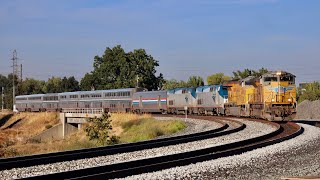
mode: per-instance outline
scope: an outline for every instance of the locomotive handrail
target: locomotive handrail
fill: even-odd
[[[100,114],[104,113],[104,109],[102,108],[64,108],[63,110],[62,108],[62,113],[71,113],[86,114]]]

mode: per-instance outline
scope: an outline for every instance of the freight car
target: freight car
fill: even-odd
[[[261,118],[271,120],[275,120],[294,119],[296,112],[296,96],[295,77],[293,74],[283,71],[279,71],[277,72],[270,72],[263,75],[259,77],[249,77],[239,81],[235,81],[227,83],[228,91],[228,103],[225,103],[226,115]]]

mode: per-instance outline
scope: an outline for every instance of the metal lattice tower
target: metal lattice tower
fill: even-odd
[[[18,65],[18,61],[17,52],[15,49],[13,52],[12,60],[11,58],[12,62],[13,74],[11,75],[13,75],[12,79],[13,83],[13,106],[15,106],[15,101],[16,89],[15,91],[16,86],[15,82],[20,82],[18,81],[22,80],[22,65],[20,66]],[[15,109],[15,107],[12,108]]]

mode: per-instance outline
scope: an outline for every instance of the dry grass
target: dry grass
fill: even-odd
[[[89,141],[84,130],[85,126],[83,126],[83,129],[69,136],[63,140],[55,140],[43,142],[31,141],[28,139],[46,130],[46,126],[53,126],[59,123],[59,120],[56,113],[19,113],[21,114],[16,114],[7,121],[0,129],[0,157],[9,157],[13,156],[37,154],[71,150],[95,147],[98,145],[93,141]],[[135,114],[116,113],[111,115],[112,123],[113,128],[111,134],[120,137],[121,142],[133,142],[155,138],[160,135],[169,134],[176,132],[179,130],[184,128],[186,126],[180,121],[158,121],[152,118],[152,116],[148,114],[139,115]],[[6,137],[2,139],[1,137]]]
[[[96,144],[88,139],[84,131],[76,131],[78,132],[74,133],[65,139],[63,140],[56,140],[41,142],[29,142],[25,144],[21,144],[13,146],[17,151],[16,154],[19,155],[26,155],[37,154],[55,152],[65,151],[72,150],[87,148],[96,147]]]
[[[45,130],[46,130],[46,126],[50,125],[51,126],[55,125],[59,123],[58,117],[56,113],[43,112],[45,113],[23,113],[15,114],[3,124],[0,129],[0,157],[4,155],[3,151],[8,151],[13,154],[16,154],[13,152],[11,152],[11,149],[16,149],[21,146],[25,146],[29,138],[30,138],[40,133]]]
[[[10,132],[11,131],[16,133],[14,134],[18,134],[20,135],[16,137],[23,136],[29,138],[34,136],[40,133],[45,130],[47,125],[51,125],[51,126],[55,125],[59,123],[59,118],[57,113],[49,112],[46,112],[42,113],[22,113],[16,114],[7,121],[1,128],[0,134],[1,133],[9,134],[6,132]]]

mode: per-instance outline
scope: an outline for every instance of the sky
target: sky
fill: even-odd
[[[221,72],[231,76],[233,71],[246,69],[258,69],[262,67],[272,70],[284,70],[295,74],[298,82],[320,81],[320,0],[171,0],[55,0],[0,0],[0,74],[5,75],[12,72],[12,53],[15,48],[18,52],[19,64],[23,64],[23,77],[45,80],[53,76],[73,76],[80,80],[84,74],[93,70],[93,57],[97,55],[101,56],[106,48],[121,45],[126,52],[140,48],[144,49],[158,61],[160,65],[157,69],[157,73],[163,73],[165,79],[187,80],[191,75],[201,76],[206,80],[207,76],[216,73]]]

